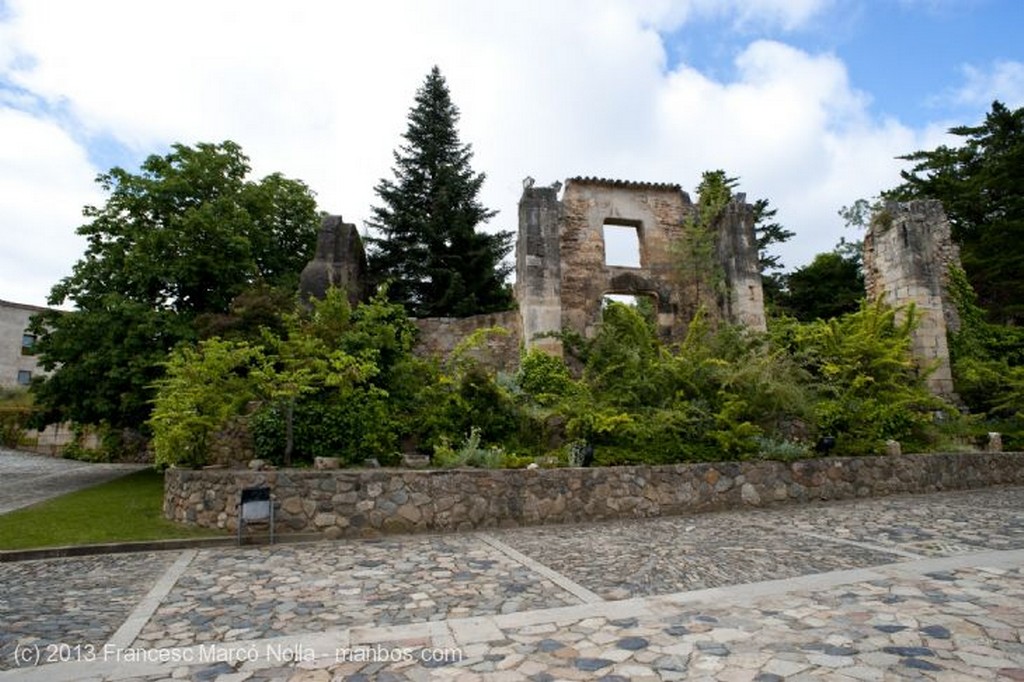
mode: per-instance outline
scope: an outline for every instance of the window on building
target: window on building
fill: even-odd
[[[638,226],[605,222],[603,229],[605,252],[605,264],[609,266],[630,267],[637,268],[641,267],[641,252]]]
[[[32,377],[32,372],[27,370],[18,370],[17,381],[18,385],[25,386],[30,385]]]
[[[36,340],[36,335],[26,332],[25,332],[22,339],[21,354],[24,355],[34,355],[34,348]]]

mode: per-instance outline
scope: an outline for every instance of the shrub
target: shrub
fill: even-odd
[[[197,347],[182,345],[175,349],[166,364],[166,374],[157,384],[157,394],[149,424],[152,429],[156,465],[161,466],[171,465],[200,466],[207,462],[210,435],[216,431],[232,416],[240,413],[244,406],[256,396],[256,387],[251,374],[253,368],[264,361],[262,350],[243,342],[231,342],[213,338],[200,342]]]
[[[538,404],[547,406],[555,403],[560,399],[570,396],[577,388],[564,362],[559,358],[536,349],[531,349],[522,356],[516,378],[516,384],[528,397]]]
[[[501,447],[481,447],[481,430],[475,426],[470,429],[461,445],[456,449],[450,445],[447,438],[442,438],[440,443],[435,447],[433,459],[434,465],[443,468],[472,467],[493,469],[506,467],[508,457]]]

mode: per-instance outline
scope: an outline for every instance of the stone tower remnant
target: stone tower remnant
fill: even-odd
[[[734,197],[718,221],[715,248],[718,266],[725,284],[724,290],[708,287],[693,292],[680,284],[671,245],[679,240],[689,220],[696,218],[697,208],[679,185],[577,177],[566,180],[561,200],[558,195],[562,183],[542,188],[526,181],[519,206],[519,229],[516,250],[516,292],[525,346],[561,355],[561,343],[547,334],[570,329],[592,338],[600,324],[603,298],[610,294],[645,295],[654,299],[659,335],[668,340],[680,340],[684,335],[692,312],[702,305],[714,316],[761,330],[766,328],[752,208],[741,194]],[[605,236],[608,226],[634,231],[639,250],[639,265],[608,265]]]
[[[946,332],[959,330],[959,315],[949,293],[950,269],[960,267],[959,252],[952,240],[950,226],[941,202],[934,200],[916,200],[908,202],[888,202],[874,216],[864,240],[864,267],[866,292],[869,299],[881,297],[890,305],[901,306],[913,303],[920,316],[920,322],[912,337],[912,352],[921,367],[934,368],[927,378],[927,385],[934,394],[949,398],[955,398]]]
[[[345,290],[352,306],[365,298],[367,263],[361,238],[354,224],[344,223],[341,216],[330,215],[323,217],[314,257],[304,268],[300,276],[300,299],[307,302],[311,296],[322,300],[331,286]]]

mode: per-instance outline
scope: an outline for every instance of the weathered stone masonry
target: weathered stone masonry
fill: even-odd
[[[680,284],[671,244],[679,240],[688,222],[696,218],[697,208],[679,185],[576,177],[567,180],[561,197],[562,183],[549,187],[534,187],[531,180],[525,188],[519,206],[519,229],[516,247],[516,297],[518,309],[507,314],[475,316],[458,320],[436,318],[416,321],[421,333],[418,352],[443,356],[472,331],[498,323],[511,333],[501,349],[493,341],[492,365],[507,370],[517,366],[520,344],[561,355],[560,342],[545,334],[571,330],[592,338],[600,327],[603,298],[609,294],[650,295],[656,303],[659,334],[667,341],[681,340],[694,311],[701,305],[713,316],[761,330],[766,327],[752,207],[739,194],[728,204],[716,225],[715,245],[716,265],[721,271],[724,288],[692,291]],[[367,296],[366,260],[358,230],[339,216],[326,216],[320,229],[316,254],[301,274],[300,295],[304,300],[311,296],[322,298],[330,286],[345,288],[353,305]],[[639,267],[606,265],[605,225],[635,228],[641,257]]]
[[[274,471],[169,469],[165,475],[164,516],[173,520],[213,528],[236,529],[238,490],[253,485],[270,485],[279,503],[279,527],[282,532],[321,533],[329,537],[363,537],[396,532],[433,532],[661,516],[771,504],[1024,484],[1021,453],[978,453],[851,458],[828,458],[787,463],[773,461],[700,463],[654,466],[520,470],[286,470]]]
[[[689,291],[680,285],[671,245],[679,240],[688,221],[695,218],[696,208],[679,185],[576,177],[567,180],[560,200],[561,183],[548,187],[526,186],[519,205],[516,296],[521,316],[522,338],[527,347],[537,347],[556,354],[561,353],[557,340],[543,335],[567,329],[592,337],[600,326],[602,301],[607,294],[650,295],[656,303],[659,334],[667,340],[680,340],[693,312],[700,304],[716,316],[757,329],[765,329],[765,318],[751,205],[740,194],[729,204],[717,224],[716,255],[724,277],[725,291]],[[604,227],[608,225],[634,228],[638,234],[640,267],[606,265]]]
[[[920,321],[912,336],[912,354],[922,366],[933,368],[926,381],[934,394],[953,398],[954,389],[949,358],[947,331],[957,331],[960,324],[959,316],[948,291],[951,267],[960,267],[959,252],[952,240],[950,226],[941,203],[935,199],[906,202],[887,202],[884,207],[873,219],[864,241],[864,264],[866,292],[869,299],[881,297],[893,307],[913,304],[920,315]]]

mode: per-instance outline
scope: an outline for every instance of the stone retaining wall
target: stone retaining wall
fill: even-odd
[[[649,466],[515,470],[407,470],[403,469],[254,471],[221,469],[191,470],[170,468],[165,475],[164,515],[170,519],[206,527],[236,529],[238,490],[252,485],[271,485],[278,502],[278,531],[301,533],[318,532],[330,537],[363,537],[395,532],[431,532],[659,516],[792,502],[841,499],[1024,483],[1024,457],[1019,453],[980,453],[940,454],[806,460],[795,462],[726,462]]]

